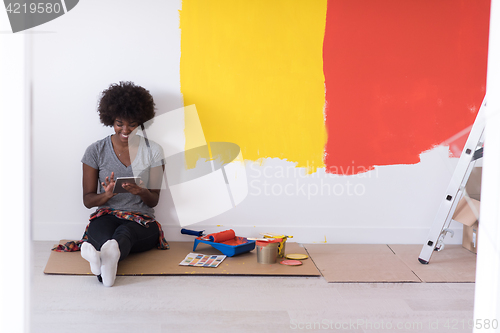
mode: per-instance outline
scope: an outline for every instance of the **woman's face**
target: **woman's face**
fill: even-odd
[[[134,131],[138,128],[139,124],[139,123],[135,121],[126,120],[121,118],[116,118],[113,127],[117,136],[118,140],[124,143],[128,143],[129,139],[131,138],[131,136],[135,135],[136,131]]]

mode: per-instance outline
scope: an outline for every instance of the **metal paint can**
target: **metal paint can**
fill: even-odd
[[[264,238],[273,239],[278,239],[280,242],[278,246],[278,257],[280,258],[284,258],[285,252],[285,247],[287,238],[291,237],[290,236],[282,235],[276,235],[270,236],[264,235]]]
[[[271,238],[271,239],[264,241],[256,241],[257,255],[257,262],[263,264],[272,264],[277,262],[278,254],[278,247],[280,243],[280,239]]]

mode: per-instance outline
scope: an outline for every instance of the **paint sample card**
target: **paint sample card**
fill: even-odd
[[[210,267],[214,268],[218,266],[226,257],[225,255],[206,255],[195,253],[189,253],[185,258],[179,265],[187,266],[206,267]]]

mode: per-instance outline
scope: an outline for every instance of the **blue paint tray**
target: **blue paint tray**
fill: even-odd
[[[255,240],[249,240],[243,237],[238,237],[238,236],[234,238],[236,238],[240,241],[244,241],[244,243],[237,245],[232,245],[224,244],[224,242],[220,243],[210,241],[197,238],[195,239],[193,248],[193,252],[195,251],[199,243],[203,243],[211,245],[214,248],[222,252],[226,256],[230,257],[253,250],[255,247]]]

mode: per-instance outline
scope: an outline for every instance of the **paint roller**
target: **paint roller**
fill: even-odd
[[[196,231],[188,229],[181,229],[181,234],[185,234],[189,235],[198,236],[200,239],[207,240],[218,243],[221,243],[226,241],[233,240],[236,236],[234,230],[231,229],[215,233],[213,233],[206,235],[204,234],[204,230],[202,231]]]

